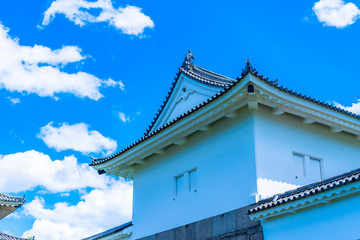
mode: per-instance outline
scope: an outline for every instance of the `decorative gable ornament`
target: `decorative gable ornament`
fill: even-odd
[[[180,95],[177,100],[176,103],[178,103],[183,100],[187,100],[189,97],[189,95],[195,93],[196,91],[189,88],[183,88],[180,94]]]

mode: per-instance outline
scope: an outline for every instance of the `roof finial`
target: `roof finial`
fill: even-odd
[[[251,72],[252,73],[256,73],[256,69],[252,67],[251,62],[250,64],[250,59],[246,59],[246,63],[245,67],[242,71],[241,76],[243,77],[247,74]]]
[[[191,49],[188,49],[189,52],[186,56],[186,60],[188,61],[192,61],[190,60],[195,58],[194,57],[191,51]]]
[[[195,58],[194,57],[190,49],[189,48],[189,52],[185,57],[182,67],[183,67],[187,70],[193,66],[193,62],[191,61]]]

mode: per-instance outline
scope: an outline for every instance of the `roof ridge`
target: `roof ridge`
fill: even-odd
[[[0,193],[0,201],[9,202],[15,202],[23,204],[25,201],[25,195],[21,197],[7,195],[2,193]]]
[[[234,81],[235,80],[231,78],[217,73],[206,69],[198,66],[196,65],[193,66],[198,69],[207,73],[209,73],[213,75],[215,75],[219,77],[223,78],[230,81]]]

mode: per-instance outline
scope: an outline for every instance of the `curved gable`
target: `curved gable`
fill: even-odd
[[[179,79],[175,85],[173,90],[171,94],[162,111],[151,129],[153,131],[168,123],[174,119],[200,104],[218,93],[223,89],[219,87],[211,86],[196,81],[190,78],[182,73],[179,77]]]

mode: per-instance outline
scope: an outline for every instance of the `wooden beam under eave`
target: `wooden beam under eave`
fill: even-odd
[[[176,139],[173,143],[176,145],[184,145],[187,141],[186,137],[182,137],[184,138],[181,138],[177,140]]]
[[[156,154],[163,154],[164,152],[164,150],[163,149],[159,149],[154,152]]]
[[[131,178],[133,175],[134,170],[133,169],[129,169],[128,171],[127,169],[124,175],[124,178]]]
[[[141,159],[137,160],[133,162],[137,164],[141,164],[145,163],[145,160]]]
[[[315,121],[309,118],[305,118],[303,121],[304,124],[311,124],[315,122]]]
[[[258,110],[257,94],[256,96],[255,93],[248,93],[247,100],[248,109],[251,110]]]
[[[258,103],[256,102],[248,102],[248,109],[251,110],[258,110]]]
[[[117,177],[117,173],[118,171],[113,168],[114,169],[104,169],[106,173],[106,174],[111,175],[116,175]]]
[[[272,112],[273,115],[278,116],[286,112],[278,108],[274,108]]]
[[[132,161],[125,163],[125,166],[128,167],[132,167],[136,164],[142,164],[146,162],[142,159],[137,159],[139,160]],[[122,168],[125,169],[127,168]]]
[[[225,117],[230,118],[231,118],[231,119],[236,117],[238,115],[233,111],[225,115]]]
[[[209,131],[210,127],[207,125],[203,125],[205,126],[202,126],[197,130],[202,131]]]
[[[335,127],[331,127],[330,130],[332,133],[338,133],[342,131],[342,129]]]
[[[128,163],[130,164],[124,167],[120,167],[118,171],[117,169],[117,175],[120,175],[121,172],[124,171],[130,170],[134,168],[133,162],[130,162],[132,163]]]

